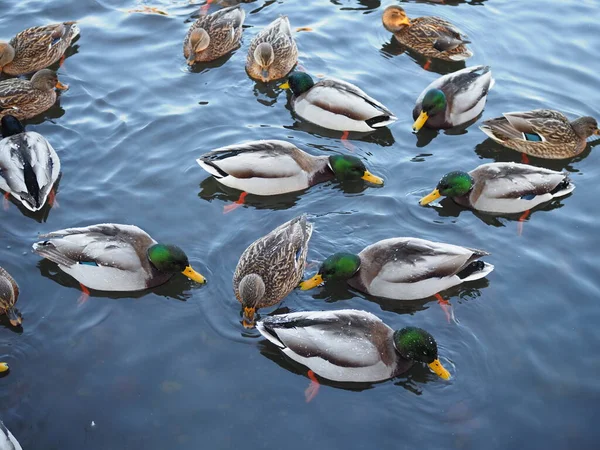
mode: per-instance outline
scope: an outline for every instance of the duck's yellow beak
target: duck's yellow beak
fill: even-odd
[[[301,282],[299,286],[301,290],[309,290],[318,286],[324,282],[323,278],[320,274],[316,274],[315,276],[308,280]]]
[[[9,366],[8,363],[4,362],[0,362],[0,373],[7,372],[9,370]]]
[[[413,125],[413,132],[417,132],[424,126],[427,121],[429,117],[427,113],[423,111],[422,111],[419,116],[416,120]]]
[[[429,364],[428,365],[433,372],[440,377],[445,380],[451,379],[451,375],[449,371],[444,368],[438,358],[431,363]]]
[[[420,206],[424,206],[441,197],[441,194],[438,189],[434,189],[431,193],[424,197],[420,200]]]
[[[383,185],[384,181],[383,179],[370,173],[367,169],[361,178],[366,181],[373,184],[379,185]]]
[[[243,318],[242,324],[246,329],[254,328],[255,324],[255,317],[256,309],[253,307],[244,307]]]
[[[279,84],[279,88],[284,89],[289,89],[290,87],[289,82],[286,82],[284,83],[280,85]]]
[[[185,276],[194,281],[201,284],[205,284],[206,280],[204,276],[194,270],[191,266],[187,266],[185,270],[182,272]]]
[[[64,84],[59,81],[58,80],[55,86],[55,87],[60,90],[66,90],[70,87],[69,86]]]
[[[412,24],[410,20],[407,16],[405,16],[399,21],[397,23],[398,26],[403,25],[407,26],[411,26]]]

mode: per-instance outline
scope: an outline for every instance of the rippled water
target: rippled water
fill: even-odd
[[[182,40],[200,5],[182,1],[92,1],[4,0],[0,17],[1,38],[7,39],[28,26],[77,19],[82,33],[58,74],[71,87],[51,110],[30,122],[29,128],[45,135],[59,153],[63,168],[57,207],[31,218],[11,203],[0,224],[0,262],[21,284],[19,307],[25,317],[23,332],[14,332],[4,318],[0,325],[0,360],[9,361],[12,371],[0,380],[0,416],[26,449],[54,449],[327,448],[425,448],[430,449],[595,448],[600,434],[593,422],[600,398],[598,346],[600,317],[595,206],[600,156],[594,149],[568,161],[531,160],[533,164],[571,172],[577,188],[572,195],[535,210],[518,235],[517,217],[485,217],[443,201],[443,208],[421,208],[416,201],[433,187],[441,175],[453,169],[469,169],[488,161],[520,161],[520,155],[492,143],[474,126],[463,132],[411,134],[412,107],[420,91],[439,75],[463,66],[435,63],[427,73],[421,60],[403,52],[381,25],[380,15],[389,2],[363,0],[255,1],[242,5],[247,14],[242,48],[218,62],[188,70],[181,52]],[[316,262],[340,248],[356,251],[377,240],[394,236],[415,236],[486,249],[496,270],[486,279],[444,292],[453,307],[454,321],[432,300],[406,303],[369,298],[340,286],[293,293],[279,307],[285,310],[357,308],[372,311],[396,329],[408,324],[428,328],[440,343],[440,352],[455,376],[447,383],[419,366],[400,378],[371,386],[325,385],[313,402],[305,404],[303,393],[309,382],[303,368],[286,360],[254,332],[243,332],[230,281],[240,253],[256,238],[303,211],[316,223],[308,258]],[[238,195],[220,186],[196,165],[195,158],[206,151],[245,140],[286,139],[313,153],[346,152],[338,136],[297,121],[290,112],[285,91],[249,80],[243,66],[251,37],[280,14],[288,14],[293,27],[310,27],[315,31],[296,33],[301,66],[311,73],[346,78],[386,104],[399,118],[397,124],[352,142],[373,172],[387,179],[383,189],[325,183],[302,193],[266,200],[249,196],[247,206],[223,216],[223,207]],[[406,2],[410,16],[439,15],[453,22],[470,36],[475,54],[468,65],[491,64],[496,81],[483,117],[499,116],[502,112],[552,106],[572,116],[598,114],[598,0],[466,1],[445,2]],[[160,240],[179,244],[210,282],[201,288],[179,276],[160,288],[136,295],[94,295],[82,306],[77,306],[78,283],[29,251],[38,233],[101,222],[135,223]],[[155,6],[169,15],[126,13],[143,6]]]

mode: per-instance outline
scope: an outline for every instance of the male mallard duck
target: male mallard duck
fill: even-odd
[[[6,314],[12,326],[17,326],[22,324],[22,315],[14,306],[18,300],[19,294],[19,286],[11,275],[4,269],[0,266],[0,314]]]
[[[564,196],[573,191],[575,187],[570,181],[567,174],[543,168],[517,163],[490,163],[481,165],[468,173],[459,171],[451,172],[445,175],[438,184],[436,189],[420,201],[420,205],[425,205],[442,196],[449,196],[457,203],[463,206],[484,212],[493,213],[517,213],[526,211],[552,199]]]
[[[265,236],[260,238],[251,244],[242,254],[237,265],[233,279],[234,290],[236,297],[243,307],[243,325],[248,328],[254,326],[254,317],[257,309],[274,305],[278,303],[296,287],[302,278],[308,249],[308,245],[313,229],[312,224],[307,221],[306,215],[302,215],[281,225]]]
[[[423,126],[433,129],[445,129],[465,124],[479,116],[485,107],[488,91],[494,86],[494,80],[489,66],[474,66],[443,76],[433,82],[420,94],[413,111],[413,119],[415,119],[413,130],[418,132]]]
[[[246,65],[246,69],[248,73],[253,79],[265,82],[279,79],[285,77],[292,69],[297,62],[298,52],[296,44],[292,35],[289,20],[287,16],[282,16],[273,21],[270,25],[263,29],[252,41],[249,48]]]
[[[22,124],[14,116],[6,115],[1,120],[3,138],[0,142],[0,189],[10,194],[29,210],[34,212],[40,210],[44,205],[59,175],[61,166],[59,158],[52,146],[43,136],[35,132],[26,131]]]
[[[312,156],[288,142],[277,140],[264,140],[224,147],[207,153],[197,159],[198,164],[224,185],[256,195],[275,195],[303,190],[316,184],[336,178],[342,180],[364,180],[377,185],[383,184],[383,180],[371,174],[358,157],[345,155]]]
[[[245,17],[245,12],[238,6],[225,8],[208,15],[203,15],[194,22],[190,28],[184,40],[183,51],[185,57],[190,65],[200,62],[206,62],[215,60],[238,48],[240,44],[242,33],[242,27]]]
[[[257,323],[257,328],[262,335],[276,346],[291,359],[305,366],[322,377],[333,381],[344,382],[376,382],[393,378],[407,371],[416,363],[426,363],[440,378],[449,379],[450,375],[438,359],[437,343],[431,334],[421,328],[407,327],[395,331],[374,315],[365,311],[347,309],[334,311],[309,311],[269,316]]]
[[[55,88],[63,90],[68,89],[68,86],[64,85],[58,81],[57,74],[49,69],[43,69],[35,73],[31,80],[15,79],[8,79],[0,82],[0,118],[6,115],[11,115],[20,120],[31,118],[49,109],[56,102],[56,95]]]
[[[588,116],[579,118],[571,122],[565,115],[557,111],[540,109],[526,112],[515,112],[502,114],[504,117],[486,120],[480,128],[488,136],[495,141],[504,146],[535,157],[551,159],[561,159],[574,157],[583,152],[587,145],[587,138],[593,135],[600,135],[597,121],[593,118]]]
[[[34,72],[45,68],[57,62],[64,54],[66,50],[79,33],[79,29],[74,21],[29,28],[19,33],[8,43],[0,43],[0,71],[10,75],[19,75]]]
[[[395,38],[403,45],[416,52],[426,57],[450,61],[460,61],[470,58],[474,54],[465,46],[470,42],[456,27],[446,20],[436,17],[421,17],[410,20],[401,6],[392,5],[386,8],[381,19],[385,29],[394,34]]]
[[[14,436],[12,434],[6,427],[2,421],[0,421],[0,450],[22,450],[21,446]]]
[[[289,88],[293,91],[292,103],[293,109],[301,118],[325,128],[341,131],[347,131],[368,132],[391,124],[398,119],[386,107],[354,85],[343,81],[330,78],[315,83],[310,75],[302,72],[293,72],[281,87],[285,89]]]
[[[403,237],[383,240],[364,248],[358,255],[349,253],[336,253],[325,260],[314,277],[299,284],[302,290],[311,289],[329,280],[346,280],[351,287],[374,296],[400,300],[410,300],[426,298],[467,281],[473,281],[484,277],[493,270],[494,266],[478,259],[489,254],[483,251],[444,243],[431,242],[423,239]]]
[[[199,283],[206,283],[205,278],[190,266],[187,255],[177,246],[158,243],[144,231],[135,226],[108,223],[79,228],[66,229],[39,236],[45,240],[33,244],[33,250],[41,256],[55,262],[64,271],[86,287],[102,291],[136,291],[154,287],[165,283],[175,274],[179,272]]]

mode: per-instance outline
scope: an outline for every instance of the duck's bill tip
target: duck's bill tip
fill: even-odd
[[[284,89],[289,89],[290,87],[289,82],[286,82],[281,84],[280,83],[279,88]]]
[[[419,202],[421,206],[424,206],[428,204],[441,197],[441,194],[438,189],[435,189],[429,194],[421,199]]]
[[[0,362],[0,373],[6,372],[10,370],[8,363],[4,362]]]
[[[428,365],[433,372],[441,378],[445,380],[447,380],[451,378],[451,374],[448,370],[444,368],[438,358],[431,363],[429,364]]]
[[[187,266],[185,270],[182,272],[185,276],[194,281],[200,284],[205,284],[206,282],[206,278],[202,275],[194,270],[191,266]]]
[[[309,290],[314,288],[318,286],[323,283],[324,280],[320,274],[315,275],[315,276],[308,280],[304,281],[299,284],[300,289],[303,290]]]
[[[243,317],[242,324],[246,329],[250,329],[255,327],[255,322],[256,308],[250,307],[244,307],[243,310]]]
[[[382,185],[384,184],[384,180],[378,176],[374,175],[368,171],[365,171],[362,177],[362,179],[370,183],[377,185]]]
[[[421,130],[427,121],[429,117],[427,113],[423,111],[422,111],[418,117],[415,121],[412,128],[413,132],[417,132]]]
[[[61,81],[57,81],[55,87],[60,90],[65,90],[69,89],[69,86],[60,82]]]

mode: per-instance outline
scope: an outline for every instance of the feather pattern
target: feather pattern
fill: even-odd
[[[395,351],[393,341],[393,330],[374,315],[365,311],[351,310],[337,310],[339,311],[301,312],[270,316],[258,322],[257,328],[263,336],[278,347],[286,355],[293,360],[304,365],[326,379],[343,382],[375,382],[392,378],[412,368],[413,362],[403,358]]]
[[[0,80],[0,118],[6,115],[13,115],[19,120],[31,118],[48,109],[55,103],[57,95],[53,88],[49,90],[43,90],[36,87],[30,80],[14,79]]]
[[[261,278],[265,286],[265,292],[256,307],[260,308],[275,305],[285,297],[298,285],[304,275],[304,267],[308,250],[308,243],[312,234],[313,227],[311,223],[307,221],[306,215],[302,215],[281,225],[265,236],[260,238],[251,244],[242,254],[237,265],[233,279],[233,285],[236,298],[241,302],[240,282],[248,275],[255,274]]]
[[[19,295],[19,287],[17,283],[13,277],[4,269],[0,266],[0,314],[5,314],[7,310],[14,306],[18,299]]]
[[[37,211],[43,207],[51,190],[58,178],[61,166],[59,158],[52,146],[43,136],[35,132],[26,132],[4,138],[0,142],[0,189],[10,194],[31,211]]]

